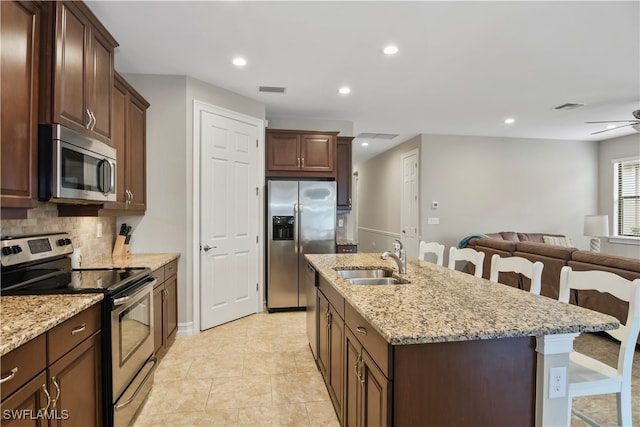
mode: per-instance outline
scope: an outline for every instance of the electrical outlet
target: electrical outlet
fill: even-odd
[[[344,227],[344,219],[340,218],[338,220],[338,227]]]
[[[97,223],[96,226],[96,238],[98,238],[102,237],[103,233],[102,225],[101,223]]]
[[[549,399],[565,397],[566,396],[567,374],[567,367],[554,367],[549,370]]]

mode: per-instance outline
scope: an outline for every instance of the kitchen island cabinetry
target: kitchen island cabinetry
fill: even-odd
[[[337,412],[344,412],[342,426],[379,426],[436,425],[441,426],[484,425],[507,426],[562,425],[568,417],[566,396],[564,402],[548,399],[549,366],[568,366],[571,343],[578,333],[615,329],[620,324],[615,318],[476,277],[413,258],[407,258],[408,275],[399,277],[394,260],[380,260],[380,254],[307,254],[306,259],[319,274],[320,291],[326,294],[330,309],[336,297],[344,300],[345,344],[343,370],[344,385],[342,406],[334,405]],[[392,270],[392,277],[403,281],[396,285],[354,285],[339,274],[336,269]],[[565,351],[557,352],[559,342]]]
[[[338,132],[305,131],[299,130],[276,130],[266,129],[266,177],[312,178],[336,178],[336,139]]]
[[[177,330],[177,260],[174,260],[151,273],[159,281],[154,287],[153,297],[154,311],[154,353],[161,358],[171,346],[175,338]]]
[[[337,210],[347,211],[351,211],[352,207],[352,143],[353,137],[339,137],[337,139],[337,173],[336,177],[337,193]]]
[[[48,51],[44,58],[49,57],[51,64],[44,64],[45,75],[49,78],[41,85],[42,91],[41,117],[42,120],[60,124],[91,137],[110,144],[112,128],[112,91],[114,75],[114,51],[118,44],[85,4],[81,2],[58,1],[47,4],[49,8],[48,35]]]
[[[3,417],[10,414],[9,420],[3,418],[3,423],[10,425],[14,422],[21,425],[100,425],[102,418],[102,398],[101,333],[100,329],[101,309],[100,303],[90,307],[2,356],[2,409]],[[49,412],[44,414],[45,407]]]
[[[0,14],[1,72],[2,76],[0,89],[2,126],[0,133],[0,156],[1,160],[0,173],[0,205],[2,209],[2,219],[27,218],[27,209],[37,207],[37,143],[40,31],[43,12],[38,3],[32,2],[2,1],[0,5]]]
[[[319,318],[318,333],[318,366],[329,391],[330,397],[339,420],[342,421],[343,394],[344,356],[344,332],[345,328],[344,317],[344,299],[321,277],[319,282],[318,301],[318,314]]]

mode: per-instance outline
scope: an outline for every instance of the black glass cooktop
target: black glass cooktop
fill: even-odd
[[[67,271],[63,270],[55,271],[49,271],[47,275],[42,276],[38,279],[25,282],[16,280],[13,284],[4,283],[2,287],[2,295],[9,295],[51,293],[92,293],[97,292],[114,293],[151,273],[149,268],[140,267],[140,268],[106,269],[87,269]],[[33,271],[22,273],[24,274],[35,275]]]

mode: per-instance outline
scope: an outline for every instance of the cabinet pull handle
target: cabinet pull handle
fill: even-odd
[[[357,326],[357,332],[358,332],[366,336],[368,332],[366,328],[361,326]]]
[[[90,111],[87,107],[86,111],[89,118],[89,120],[87,124],[85,125],[86,129],[90,129],[92,121],[92,116]]]
[[[53,399],[51,408],[54,409],[55,409],[56,405],[61,393],[60,386],[59,386],[55,377],[56,376],[52,377],[52,381],[57,391],[56,397]]]
[[[8,375],[2,378],[0,378],[0,384],[4,383],[14,378],[18,371],[18,367],[16,367],[12,369]]]
[[[76,328],[71,331],[71,335],[75,335],[82,332],[86,329],[86,323],[83,323],[81,326]]]
[[[91,129],[92,130],[96,129],[95,128],[95,126],[97,122],[97,120],[94,113],[92,112],[91,111],[91,115],[93,118],[93,123]]]
[[[304,157],[302,157],[301,160],[301,167],[304,168]]]
[[[297,161],[297,167],[300,168],[300,159],[298,156]]]
[[[45,394],[47,398],[47,404],[44,410],[45,412],[48,411],[49,407],[51,403],[51,397],[46,387],[46,384],[42,384],[42,389]]]
[[[356,374],[356,376],[359,382],[361,379],[361,375],[359,367],[359,357],[361,356],[358,356],[358,358],[355,363],[354,365],[354,369]]]

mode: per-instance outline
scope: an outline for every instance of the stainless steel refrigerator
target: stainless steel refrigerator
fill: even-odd
[[[303,254],[324,253],[335,253],[336,201],[336,181],[269,180],[267,184],[268,206],[267,221],[268,225],[267,270],[267,310],[307,307],[307,300],[304,287],[306,265]],[[316,301],[308,301],[313,307]]]

